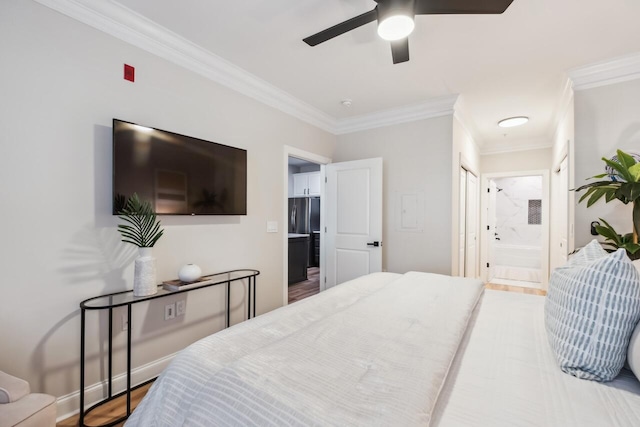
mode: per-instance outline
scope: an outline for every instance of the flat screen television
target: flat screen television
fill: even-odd
[[[130,196],[136,192],[141,199],[150,201],[157,214],[176,215],[246,215],[247,152],[245,150],[157,129],[150,128],[113,118],[113,215],[118,214]]]

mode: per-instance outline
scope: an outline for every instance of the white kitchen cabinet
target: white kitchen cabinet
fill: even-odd
[[[320,172],[309,172],[305,173],[301,173],[293,174],[293,197],[320,196],[321,190],[321,181]]]

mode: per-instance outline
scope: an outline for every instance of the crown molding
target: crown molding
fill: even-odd
[[[56,11],[166,60],[203,76],[217,83],[335,135],[354,132],[428,118],[451,114],[457,95],[436,98],[421,104],[383,111],[347,119],[337,119],[306,103],[237,66],[210,52],[115,1],[95,0],[34,0],[39,3]]]
[[[428,101],[418,104],[377,112],[370,114],[339,120],[335,133],[339,135],[404,123],[414,121],[450,115],[454,114],[454,106],[459,94],[454,94],[431,99]]]
[[[467,111],[464,100],[464,96],[460,95],[457,100],[454,106],[454,116],[458,121],[464,130],[477,146],[478,150],[480,150],[484,143],[483,139],[479,137],[479,133],[475,127],[474,122],[468,119]]]
[[[640,53],[637,53],[580,67],[574,68],[568,71],[568,75],[573,84],[573,90],[581,90],[594,88],[636,79],[640,79]]]
[[[112,36],[196,73],[229,88],[329,132],[334,133],[337,123],[336,119],[300,100],[233,64],[114,1],[94,0],[34,0],[39,3]]]

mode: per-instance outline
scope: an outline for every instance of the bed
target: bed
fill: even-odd
[[[485,290],[480,281],[412,271],[405,274],[377,273],[350,281],[320,294],[250,320],[200,340],[178,354],[156,382],[129,419],[125,426],[211,426],[215,425],[298,426],[320,425],[381,426],[636,426],[640,425],[640,384],[632,372],[624,370],[613,382],[601,383],[579,379],[560,371],[547,340],[544,323],[544,297]]]

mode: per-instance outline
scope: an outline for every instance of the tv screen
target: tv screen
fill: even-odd
[[[246,189],[247,151],[241,149],[157,129],[150,128],[119,120],[113,118],[113,215],[118,214],[130,196],[136,192],[141,199],[150,201],[157,214],[182,215],[246,215]]]

